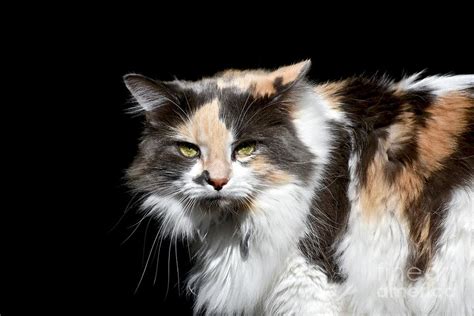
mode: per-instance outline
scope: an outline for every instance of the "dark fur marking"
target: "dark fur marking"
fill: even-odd
[[[222,105],[221,110],[221,117],[225,122],[227,126],[232,126],[236,133],[236,139],[249,139],[257,142],[262,154],[271,163],[277,166],[279,169],[294,175],[300,180],[306,182],[310,180],[311,171],[314,167],[311,161],[313,157],[311,153],[301,141],[298,137],[295,129],[289,115],[290,108],[298,97],[299,90],[297,86],[293,86],[293,88],[281,94],[257,98],[246,93],[237,93],[231,89],[227,88],[221,90],[219,98]],[[240,117],[239,123],[234,119]]]
[[[371,162],[376,151],[380,140],[384,140],[387,136],[386,129],[399,120],[400,115],[404,111],[413,112],[416,122],[423,126],[425,121],[430,115],[425,111],[432,103],[433,97],[429,91],[409,91],[399,95],[395,94],[390,85],[375,79],[354,78],[349,80],[342,90],[338,92],[344,112],[349,113],[349,118],[353,124],[354,149],[360,153],[360,164],[357,171],[361,185],[366,185],[366,171]],[[414,137],[413,140],[397,150],[388,153],[390,159],[393,163],[393,168],[390,168],[387,177],[393,179],[399,171],[398,163],[404,164],[417,159],[416,140]]]
[[[209,173],[207,170],[204,170],[201,174],[201,175],[193,179],[194,182],[199,184],[204,185],[208,182],[210,178]]]
[[[317,195],[313,199],[309,224],[314,235],[307,236],[300,243],[300,248],[305,257],[312,263],[321,267],[331,281],[340,282],[344,280],[344,276],[340,273],[335,252],[338,241],[346,230],[348,217],[350,206],[347,194],[347,190],[350,179],[349,172],[347,167],[350,153],[350,138],[347,132],[340,126],[334,123],[331,130],[334,132],[334,147],[331,157],[330,162],[326,167],[323,173],[323,181]]]

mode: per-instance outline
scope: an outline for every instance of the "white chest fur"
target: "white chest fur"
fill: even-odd
[[[231,313],[242,310],[246,313],[254,313],[262,303],[274,285],[285,266],[285,262],[295,251],[299,240],[305,233],[305,220],[313,189],[290,184],[276,189],[267,190],[256,202],[256,210],[241,222],[236,233],[235,227],[229,227],[230,223],[226,222],[210,227],[200,249],[196,255],[197,261],[197,267],[189,281],[189,286],[197,292],[196,305],[196,310],[204,308],[211,313]],[[248,254],[243,254],[242,247],[242,238],[249,232]]]

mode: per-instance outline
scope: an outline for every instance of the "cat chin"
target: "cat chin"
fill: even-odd
[[[249,206],[243,202],[244,200],[233,197],[203,198],[196,200],[192,209],[186,209],[185,205],[178,199],[174,197],[155,194],[145,199],[142,205],[142,209],[149,216],[157,217],[161,222],[163,227],[161,231],[162,235],[168,235],[184,239],[194,239],[199,236],[195,235],[200,231],[207,231],[209,227],[218,222],[220,223],[231,219],[235,220],[248,214]]]

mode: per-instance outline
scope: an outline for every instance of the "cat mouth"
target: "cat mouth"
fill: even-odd
[[[217,195],[215,196],[214,196],[204,199],[207,200],[210,202],[222,201],[223,200],[227,198],[221,195]]]
[[[204,198],[203,201],[205,203],[214,204],[219,206],[231,204],[231,203],[236,202],[236,199],[228,196],[220,195],[221,194],[213,196]]]
[[[238,198],[226,195],[218,194],[214,195],[200,198],[199,201],[203,206],[210,207],[214,207],[212,206],[219,208],[228,207],[233,205],[237,207],[239,205],[243,203],[243,200]]]

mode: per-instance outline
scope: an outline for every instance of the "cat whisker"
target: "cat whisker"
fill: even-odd
[[[135,226],[131,233],[122,241],[121,245],[125,244],[132,236],[138,229],[140,225],[151,213],[151,211],[147,213],[140,219],[140,221],[128,228]],[[150,222],[152,218],[150,216],[149,222]]]
[[[132,196],[130,200],[127,204],[123,213],[120,217],[119,219],[112,227],[109,231],[109,233],[115,229],[120,223],[128,212],[132,207],[136,206],[140,200],[140,199],[135,198],[141,193],[138,191],[136,191]]]
[[[153,242],[152,247],[149,253],[148,257],[146,261],[145,266],[142,273],[139,281],[134,293],[136,294],[137,293],[140,286],[142,282],[147,269],[150,258],[152,254],[152,251],[154,247],[159,236],[159,234],[157,233]]]
[[[178,291],[178,295],[180,295],[180,282],[179,265],[178,261],[177,244],[177,235],[175,235],[174,247],[175,251],[175,260],[177,276]]]
[[[168,252],[167,267],[167,286],[165,296],[166,299],[168,297],[170,281],[170,266],[171,248],[172,244],[171,240],[170,240]]]

